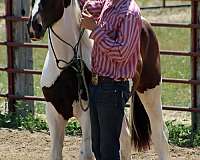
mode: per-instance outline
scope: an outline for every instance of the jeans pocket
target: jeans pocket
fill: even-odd
[[[114,89],[112,91],[111,89],[109,90],[105,89],[107,90],[102,89],[98,92],[96,100],[98,104],[99,103],[103,105],[107,105],[105,104],[114,106],[117,105],[118,102],[117,101],[119,97],[118,98],[119,93],[118,91]]]

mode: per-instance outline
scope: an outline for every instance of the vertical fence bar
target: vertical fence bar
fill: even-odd
[[[192,3],[191,14],[191,23],[193,24],[197,24],[198,22],[197,16],[198,2],[193,0],[190,2]],[[193,52],[197,52],[197,40],[198,42],[197,34],[197,30],[196,28],[192,28],[191,31],[191,51]],[[191,94],[192,108],[197,108],[197,89],[196,85],[192,85],[191,88]],[[191,63],[192,73],[191,78],[192,80],[196,80],[197,78],[197,59],[196,57],[192,57],[191,59]],[[192,113],[192,127],[194,132],[197,131],[197,125],[198,127],[197,121],[198,123],[197,114],[198,113]]]
[[[166,6],[166,0],[163,0],[163,8],[167,7]]]
[[[9,46],[7,46],[7,65],[8,69],[12,69],[14,66],[14,64],[13,59],[14,61],[13,47]],[[8,73],[8,95],[13,95],[14,93],[14,74],[12,73]],[[12,22],[6,19],[6,31],[7,35],[6,33],[7,42],[12,42],[13,39],[12,34]],[[6,10],[6,16],[12,16],[12,0],[5,0]],[[9,112],[14,112],[16,111],[15,104],[14,106],[15,100],[13,99],[9,99],[8,97],[8,108]]]

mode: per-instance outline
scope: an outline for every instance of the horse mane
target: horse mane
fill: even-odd
[[[72,1],[72,5],[74,13],[73,15],[77,23],[79,30],[81,30],[80,25],[81,10],[78,0],[72,0],[71,3]],[[90,37],[89,36],[91,32],[92,31],[90,31],[86,29],[85,29],[84,33],[82,37],[81,41],[87,48],[91,48],[93,44],[92,40],[88,38]]]

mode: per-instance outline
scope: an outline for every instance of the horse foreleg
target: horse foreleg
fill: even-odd
[[[83,111],[81,108],[79,103],[74,103],[73,106],[73,111],[74,115],[78,120],[80,123],[82,131],[82,141],[80,151],[80,160],[93,160],[95,159],[92,151],[91,136],[91,132],[90,117],[89,108],[87,111]],[[84,108],[85,107],[87,106],[85,102]],[[82,103],[84,103],[83,100]]]
[[[66,123],[66,122],[62,116],[57,112],[52,104],[48,102],[46,106],[46,112],[48,125],[50,130],[51,142],[51,150],[50,159],[53,160],[62,160],[62,152],[63,146],[64,134],[64,130]]]
[[[168,145],[167,138],[165,134],[164,127],[165,126],[164,124],[162,112],[161,99],[161,92],[160,85],[152,89],[150,89],[144,92],[145,93],[139,93],[138,91],[138,94],[142,102],[149,117],[151,126],[152,134],[152,141],[154,145],[155,150],[158,154],[159,158],[159,160],[169,160],[169,150]]]
[[[125,116],[124,115],[122,126],[120,138],[120,149],[121,147],[120,152],[121,160],[131,160],[131,134],[129,129],[130,129],[129,125],[128,124],[128,120],[126,116],[126,113]]]

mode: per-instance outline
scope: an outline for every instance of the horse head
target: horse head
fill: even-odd
[[[64,8],[66,8],[70,5],[71,1],[72,0],[32,0],[32,11],[27,25],[28,27],[28,31],[31,39],[37,41],[35,40],[39,40],[43,38],[46,31],[48,27],[52,26],[54,24],[62,17],[64,12]]]

